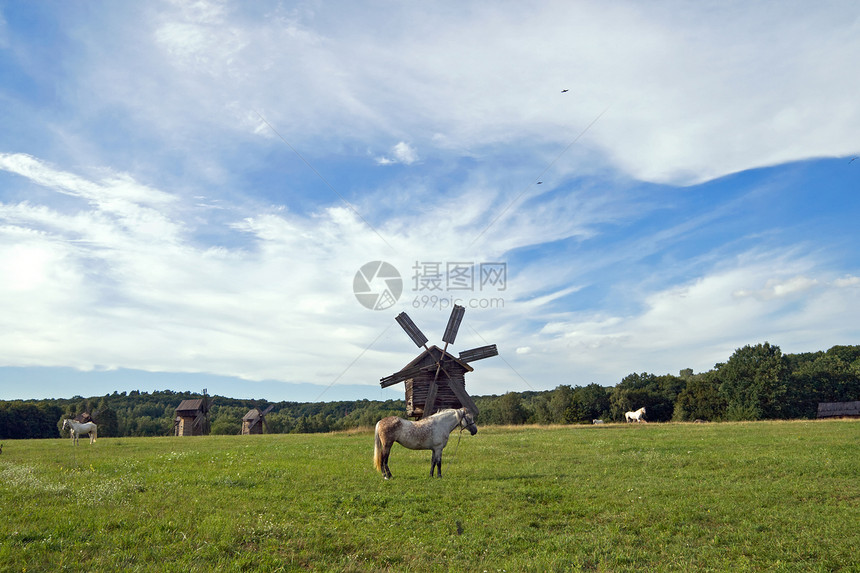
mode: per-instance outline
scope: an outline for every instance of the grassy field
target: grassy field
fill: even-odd
[[[319,435],[217,436],[198,438],[105,438],[73,448],[69,440],[6,441],[0,459],[0,571],[273,571],[286,570],[363,571],[691,571],[860,571],[860,421],[810,421],[709,424],[658,424],[541,428],[481,428],[476,436],[454,434],[444,454],[443,479],[429,479],[430,453],[395,447],[391,455],[392,480],[385,482],[372,466],[372,432]]]

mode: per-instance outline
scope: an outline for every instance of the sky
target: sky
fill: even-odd
[[[467,308],[451,353],[496,343],[499,356],[472,363],[466,389],[473,395],[553,389],[561,384],[614,386],[630,373],[706,372],[744,345],[770,342],[790,354],[860,343],[860,198],[860,5],[855,2],[643,2],[276,2],[272,1],[32,2],[0,1],[0,399],[59,398],[169,389],[272,401],[322,401],[403,398],[403,384],[382,390],[378,381],[409,363],[419,351],[393,319],[405,310],[434,345],[440,341],[453,303]]]

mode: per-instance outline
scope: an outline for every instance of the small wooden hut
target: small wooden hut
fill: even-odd
[[[263,434],[265,429],[268,433],[268,425],[265,420],[265,416],[275,407],[271,405],[262,411],[258,408],[251,409],[242,419],[242,435]]]
[[[817,418],[836,417],[860,417],[860,401],[854,401],[850,402],[834,402],[818,403]]]
[[[204,392],[203,398],[195,399],[183,400],[176,409],[175,426],[175,436],[196,436],[207,435],[210,430],[210,426],[208,417],[209,407],[208,398]]]

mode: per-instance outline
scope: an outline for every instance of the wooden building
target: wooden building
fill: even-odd
[[[268,425],[265,420],[265,416],[275,407],[271,405],[262,411],[258,408],[251,409],[242,419],[242,435],[263,434],[265,429],[268,433]]]
[[[860,417],[860,401],[854,401],[850,402],[834,402],[818,403],[817,418],[836,417]]]
[[[419,418],[423,416],[429,392],[435,376],[437,384],[434,411],[450,408],[459,408],[466,407],[475,412],[477,408],[472,400],[465,391],[465,374],[474,370],[471,366],[449,354],[436,346],[432,345],[401,370],[417,368],[418,372],[412,377],[405,380],[406,415],[410,417]],[[439,362],[443,362],[446,375],[436,377],[436,366]]]
[[[194,436],[209,435],[210,427],[208,416],[209,408],[208,397],[204,394],[203,398],[195,399],[183,400],[176,409],[175,426],[175,436]]]

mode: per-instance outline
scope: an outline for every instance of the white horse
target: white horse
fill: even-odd
[[[77,445],[79,437],[83,435],[89,435],[91,445],[96,440],[97,434],[97,426],[94,422],[89,422],[82,424],[70,419],[64,419],[63,424],[63,430],[70,429],[72,439],[74,445]]]
[[[601,419],[593,419],[593,424],[604,424],[604,421]]]
[[[635,411],[629,411],[625,413],[625,421],[628,422],[634,421],[638,423],[645,421],[643,417],[646,413],[646,409],[647,408],[643,407]]]
[[[451,431],[458,426],[462,429],[468,429],[472,436],[478,432],[473,418],[466,408],[443,410],[416,422],[393,416],[384,418],[377,423],[375,429],[374,464],[386,480],[392,475],[388,466],[388,461],[391,448],[395,442],[413,450],[432,449],[430,477],[434,476],[434,471],[438,466],[438,477],[441,477],[441,461],[442,451],[447,443]]]

